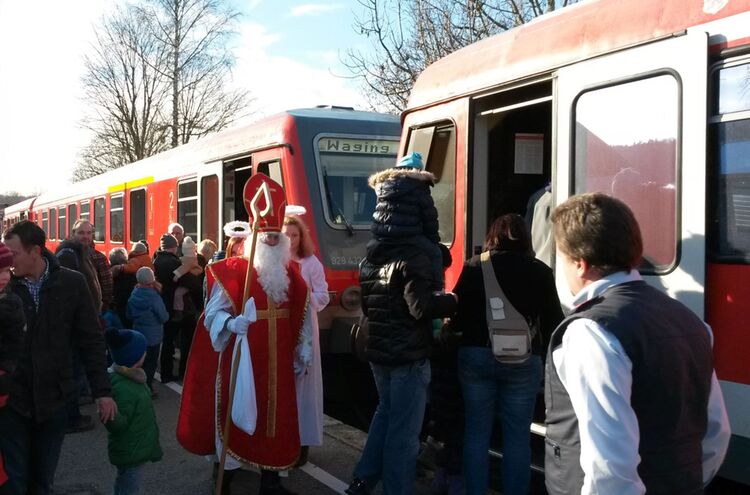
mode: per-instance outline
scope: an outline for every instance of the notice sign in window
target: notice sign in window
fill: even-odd
[[[543,174],[543,156],[544,134],[530,133],[515,133],[515,140],[514,172],[517,174]]]

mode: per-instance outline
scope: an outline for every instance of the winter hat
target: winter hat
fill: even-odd
[[[196,247],[195,243],[190,236],[186,236],[183,240],[182,248],[182,257],[197,257]]]
[[[420,169],[424,169],[424,165],[422,161],[422,155],[417,152],[413,152],[408,154],[401,158],[396,166],[397,167],[408,167]]]
[[[0,242],[0,269],[4,269],[4,268],[12,266],[13,256],[10,250],[4,243]]]
[[[136,279],[139,284],[150,284],[155,282],[155,277],[154,273],[151,268],[146,266],[142,266],[137,270],[136,275]]]
[[[165,233],[160,239],[160,249],[164,250],[177,247],[178,243],[175,237],[168,233]]]
[[[146,245],[139,241],[133,244],[132,251],[134,253],[147,253],[148,249]]]
[[[141,333],[136,331],[125,329],[120,330],[112,328],[105,331],[105,339],[113,361],[118,365],[127,367],[131,367],[141,359],[146,354],[146,339]]]

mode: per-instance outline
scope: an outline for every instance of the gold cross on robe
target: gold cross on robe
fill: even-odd
[[[278,358],[277,345],[277,333],[276,318],[289,318],[290,314],[289,309],[282,309],[278,310],[272,299],[268,298],[268,310],[257,310],[257,320],[265,319],[268,320],[268,394],[267,417],[267,425],[266,434],[269,438],[275,436],[275,424],[277,404],[277,379]]]

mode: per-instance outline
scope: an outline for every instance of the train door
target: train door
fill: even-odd
[[[640,224],[644,241],[644,263],[640,269],[647,281],[661,288],[687,305],[700,316],[704,314],[705,249],[705,225],[707,34],[700,32],[692,32],[685,35],[651,43],[559,69],[556,82],[557,104],[557,164],[554,185],[557,204],[571,194],[599,191],[618,197],[632,208]],[[561,297],[569,293],[563,275],[558,271],[557,276]]]
[[[472,179],[470,233],[467,237],[467,255],[475,255],[481,252],[485,235],[492,221],[499,216],[512,213],[524,216],[533,232],[534,247],[538,257],[550,265],[549,228],[543,219],[532,224],[535,209],[549,200],[552,174],[552,81],[547,79],[475,98],[472,103],[473,139],[473,156],[470,174]]]
[[[223,214],[222,224],[237,220],[243,221],[247,221],[248,217],[242,201],[242,192],[245,182],[249,179],[252,174],[252,163],[250,155],[224,162],[223,173],[222,188],[223,192],[222,196],[223,200],[222,210]],[[223,246],[226,242],[222,231],[221,233],[222,243],[218,245]]]
[[[221,241],[222,213],[221,203],[223,184],[222,178],[223,174],[223,166],[222,162],[215,162],[204,165],[201,169],[198,175],[199,194],[198,215],[198,228],[200,240],[209,239],[219,245]]]

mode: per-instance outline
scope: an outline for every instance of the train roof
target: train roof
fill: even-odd
[[[152,177],[156,180],[172,177],[191,175],[196,168],[204,164],[244,156],[257,149],[285,142],[287,129],[286,120],[312,120],[338,122],[344,121],[380,124],[401,124],[398,116],[355,110],[344,107],[315,107],[290,110],[266,117],[255,122],[227,129],[138,161],[79,182],[66,185],[63,191],[57,190],[40,195],[35,206],[42,206],[62,200],[73,200],[104,184],[108,186],[120,184],[143,177]]]
[[[18,203],[6,207],[4,211],[6,216],[22,211],[26,210],[32,207],[34,203],[37,198],[35,197],[30,197]]]
[[[435,62],[425,69],[417,80],[411,93],[407,111],[428,105],[483,91],[502,84],[545,73],[562,66],[634,45],[684,31],[688,28],[733,15],[750,11],[750,0],[587,0],[539,17],[528,23],[465,47]]]

